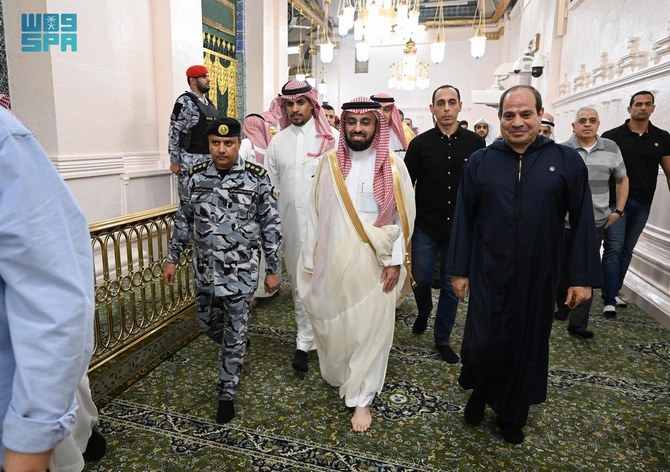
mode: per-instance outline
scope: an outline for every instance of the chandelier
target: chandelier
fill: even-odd
[[[356,57],[359,62],[364,62],[369,59],[369,46],[388,44],[399,38],[405,43],[425,27],[419,24],[419,13],[418,0],[340,0],[338,8],[338,34],[343,37],[353,31],[353,36],[356,43]]]
[[[405,46],[402,63],[400,65],[394,62],[389,67],[388,88],[402,90],[426,89],[429,85],[429,63],[416,62],[416,44],[409,38]]]

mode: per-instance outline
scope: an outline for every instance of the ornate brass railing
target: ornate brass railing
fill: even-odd
[[[171,205],[118,218],[101,221],[90,225],[91,240],[94,258],[96,311],[95,316],[95,347],[89,370],[94,370],[142,341],[192,305],[194,296],[190,250],[182,256],[178,266],[176,283],[171,287],[165,285],[162,279],[162,265],[167,254],[177,206]]]

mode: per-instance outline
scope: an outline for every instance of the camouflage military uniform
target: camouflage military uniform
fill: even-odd
[[[167,261],[175,264],[193,236],[193,259],[196,287],[197,320],[204,333],[221,345],[220,355],[221,369],[218,391],[220,400],[230,400],[234,398],[245,353],[250,301],[257,286],[261,236],[263,241],[268,273],[279,273],[280,222],[275,195],[266,171],[261,167],[239,158],[224,177],[211,160],[197,165],[190,169],[185,199],[175,216],[175,225]]]
[[[170,163],[179,165],[181,169],[178,178],[178,193],[180,202],[184,200],[188,178],[188,172],[190,168],[201,162],[208,161],[211,157],[209,153],[201,154],[191,153],[185,150],[182,141],[183,136],[192,128],[197,124],[200,119],[200,112],[193,100],[186,95],[182,95],[176,101],[170,120],[168,151],[170,158]]]

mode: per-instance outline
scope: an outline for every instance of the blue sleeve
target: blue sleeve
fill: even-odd
[[[0,464],[6,448],[22,452],[43,452],[51,449],[68,435],[74,423],[76,406],[75,396],[77,387],[87,369],[93,347],[94,283],[90,236],[86,219],[49,159],[31,134],[4,113],[0,115],[0,217],[0,373],[0,412],[2,445],[0,449]]]

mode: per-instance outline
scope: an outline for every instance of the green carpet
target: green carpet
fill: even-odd
[[[552,470],[670,470],[670,333],[635,306],[619,310],[619,319],[607,320],[599,315],[603,306],[595,302],[590,326],[596,337],[588,341],[567,334],[565,322],[556,321],[552,332],[548,401],[531,409],[524,442],[516,447],[504,442],[497,431],[494,413],[488,409],[484,423],[476,427],[463,424],[462,414],[468,395],[457,383],[460,366],[443,363],[433,349],[432,326],[421,336],[412,335],[414,299],[407,299],[398,310],[395,337],[384,390],[373,405],[373,427],[363,435],[352,432],[349,412],[335,390],[320,378],[316,353],[310,353],[310,372],[300,377],[291,369],[295,332],[289,288],[285,282],[279,297],[260,305],[252,315],[250,330],[251,347],[247,352],[234,421],[223,427],[214,422],[216,408],[217,346],[202,335],[100,409],[100,430],[108,440],[108,453],[101,461],[88,465],[85,471],[321,471]],[[461,305],[451,343],[458,352],[461,343],[466,307]]]

